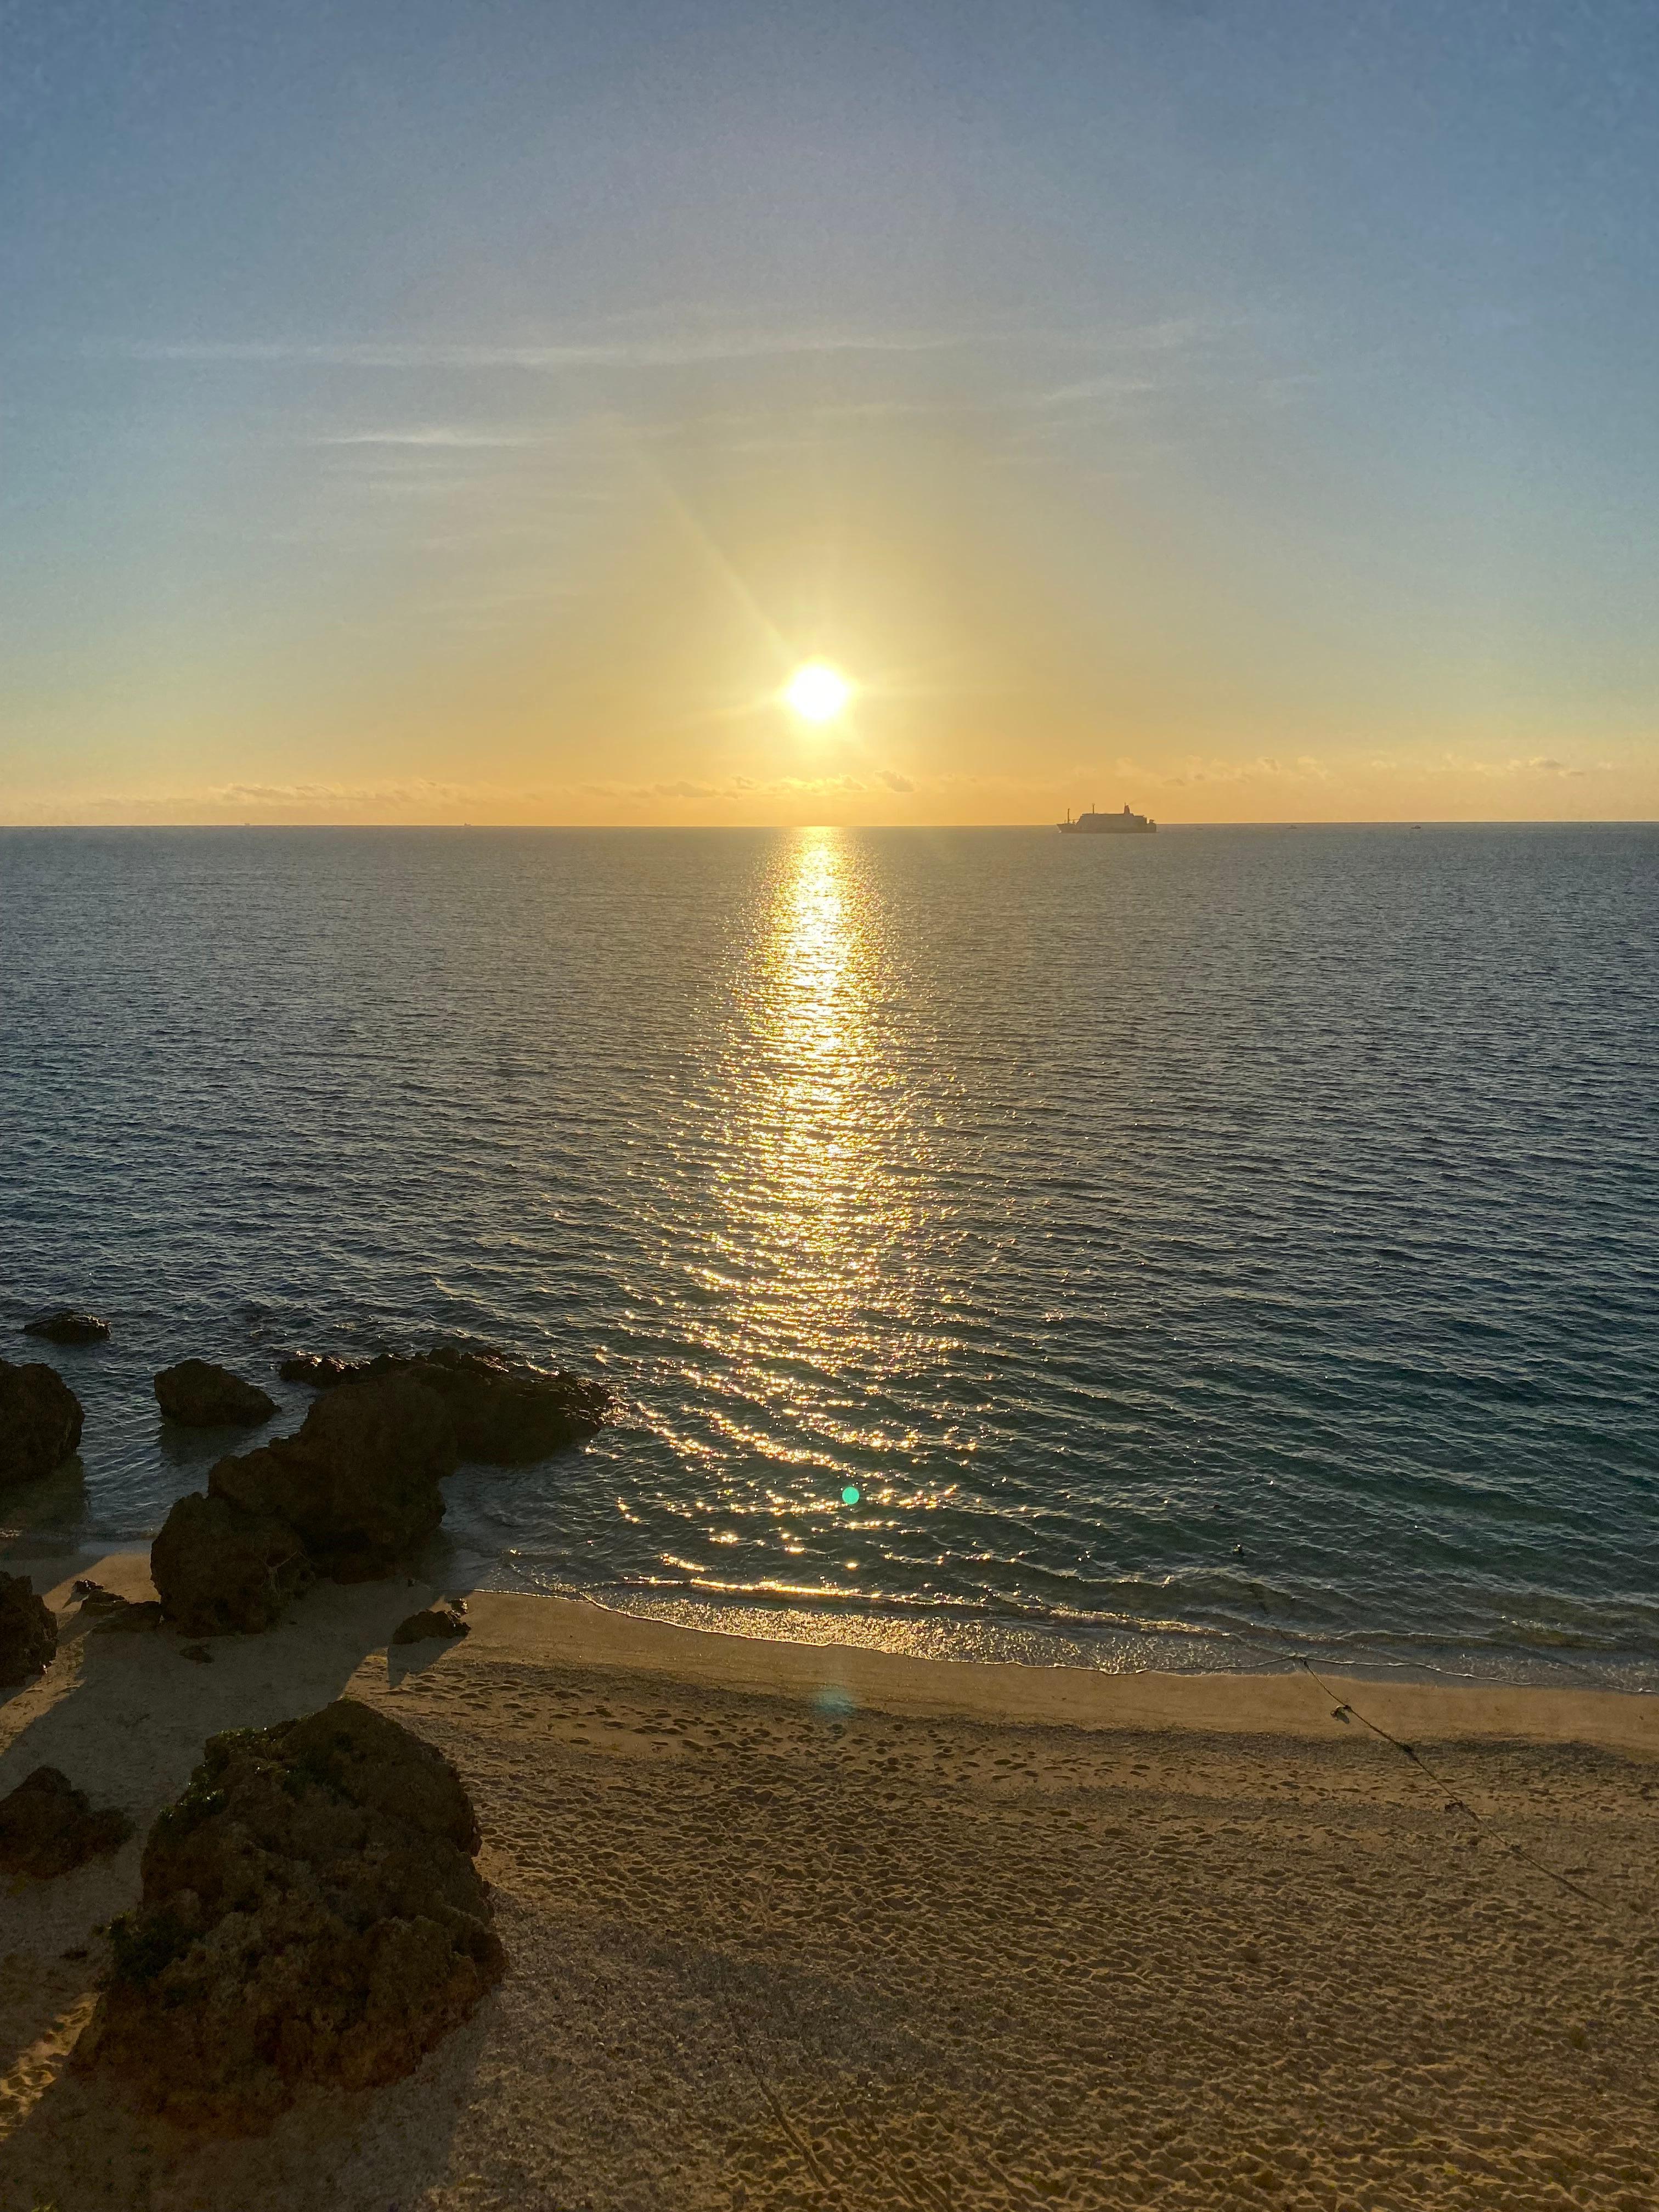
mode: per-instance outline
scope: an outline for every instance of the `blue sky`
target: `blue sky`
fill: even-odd
[[[1655,363],[1659,357],[1659,10],[1607,4],[928,4],[216,7],[13,3],[0,21],[0,819],[1024,820],[1128,796],[1170,819],[1659,815]],[[833,658],[860,687],[844,725],[803,732],[775,702],[793,661]]]

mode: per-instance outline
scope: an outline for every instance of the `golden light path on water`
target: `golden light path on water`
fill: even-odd
[[[929,1355],[913,1263],[916,1166],[927,1141],[903,1074],[882,1052],[883,952],[880,921],[853,841],[835,829],[807,829],[784,842],[751,937],[730,981],[727,1042],[695,1143],[716,1164],[706,1228],[680,1221],[678,1233],[697,1250],[708,1302],[699,1328],[708,1362],[696,1379],[720,1404],[704,1440],[677,1421],[671,1439],[682,1464],[705,1468],[709,1488],[687,1502],[686,1521],[732,1565],[730,1577],[710,1573],[707,1551],[665,1552],[665,1579],[711,1598],[763,1597],[771,1604],[854,1598],[894,1493],[894,1467],[908,1463],[915,1439],[881,1389],[884,1378]],[[939,1501],[902,1491],[909,1513]],[[653,1612],[676,1600],[641,1600]]]

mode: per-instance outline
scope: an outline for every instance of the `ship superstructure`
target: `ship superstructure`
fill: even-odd
[[[1157,823],[1148,817],[1133,812],[1127,803],[1120,814],[1103,814],[1092,810],[1084,812],[1073,819],[1069,812],[1066,821],[1055,826],[1064,834],[1087,835],[1151,834],[1156,830]]]

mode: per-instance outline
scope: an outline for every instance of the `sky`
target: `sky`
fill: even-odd
[[[1642,0],[0,0],[0,822],[1021,823],[1123,803],[1180,821],[1659,818],[1659,9]],[[846,714],[814,726],[778,702],[794,668],[826,659],[856,686]]]

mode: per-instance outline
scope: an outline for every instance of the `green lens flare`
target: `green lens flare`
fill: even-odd
[[[860,1502],[860,1493],[857,1486],[848,1484],[843,1487],[842,1493],[842,1503],[853,1506]]]

